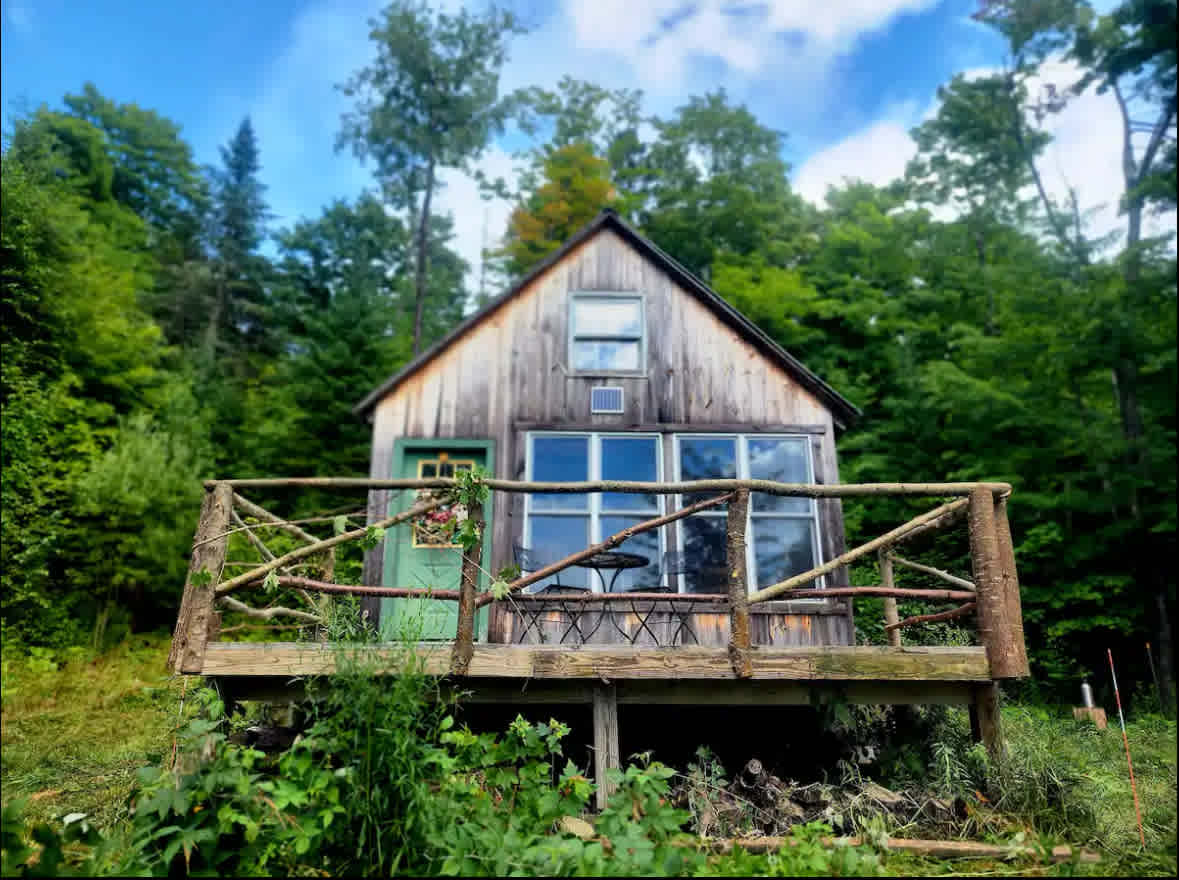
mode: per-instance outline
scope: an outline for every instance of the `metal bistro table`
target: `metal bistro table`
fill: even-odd
[[[577,564],[577,566],[596,570],[605,593],[613,594],[616,581],[621,571],[646,567],[650,562],[649,558],[639,554],[609,551],[596,554]],[[604,617],[608,614],[615,630],[633,645],[645,630],[657,646],[661,641],[648,624],[650,617],[658,608],[658,602],[646,598],[647,606],[641,610],[638,599],[630,603],[630,610],[639,624],[637,630],[631,635],[619,624],[615,603],[605,604],[599,613],[597,620],[589,634],[591,637],[600,627]],[[689,615],[669,601],[667,605],[680,622],[671,639],[672,643],[688,634],[698,643],[690,622]],[[672,588],[661,586],[632,588],[624,593],[667,594],[670,600],[676,594]],[[613,570],[613,575],[607,588],[603,572]]]
[[[632,553],[608,551],[596,554],[575,564],[578,567],[592,569],[597,573],[602,584],[603,592],[614,593],[614,585],[619,575],[624,570],[646,567],[651,561],[648,557]],[[603,572],[609,570],[615,571],[607,588]]]
[[[534,608],[520,607],[526,619],[525,626],[515,641],[523,644],[530,630],[535,630],[543,642],[544,637],[541,627],[541,618],[547,609],[553,607],[567,618],[569,622],[561,636],[559,643],[563,644],[572,632],[576,632],[580,644],[586,644],[599,629],[608,611],[607,607],[602,607],[588,632],[582,628],[582,618],[592,610],[587,603],[579,601],[565,601],[562,597],[573,597],[590,593],[587,587],[551,584],[531,594],[530,598],[537,601]],[[624,570],[645,567],[651,560],[638,554],[615,552],[602,552],[581,561],[576,566],[594,570],[598,575],[604,591],[608,592],[612,590],[618,576]],[[614,570],[608,590],[603,571]],[[614,620],[615,629],[620,628]]]

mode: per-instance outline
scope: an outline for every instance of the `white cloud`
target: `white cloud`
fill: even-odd
[[[1036,163],[1050,198],[1061,204],[1068,204],[1070,186],[1074,189],[1090,236],[1124,230],[1125,220],[1117,213],[1124,186],[1121,165],[1121,119],[1113,93],[1100,95],[1092,88],[1070,101],[1062,112],[1044,117],[1042,130],[1054,137]],[[893,110],[868,126],[810,156],[797,170],[793,184],[803,197],[822,205],[828,186],[840,186],[846,180],[861,180],[881,186],[903,175],[906,163],[916,153],[916,146],[908,132],[915,125],[937,113],[938,103],[935,99],[921,114],[914,114],[911,107],[900,111]],[[1044,65],[1040,76],[1029,82],[1029,93],[1036,96],[1044,84],[1053,83],[1059,91],[1079,78],[1076,66],[1054,62]],[[1175,215],[1147,218],[1143,230],[1148,235],[1175,232]],[[998,71],[993,68],[979,68],[963,72],[972,80]],[[1035,197],[1033,188],[1026,195]]]
[[[814,154],[801,164],[795,176],[794,187],[805,198],[818,205],[824,204],[828,186],[840,186],[846,181],[860,180],[878,186],[882,186],[903,175],[907,162],[915,155],[916,146],[908,132],[910,125],[896,118],[880,120],[845,139]]]
[[[729,0],[702,0],[687,7],[681,0],[598,0],[591,2],[568,0],[565,6],[575,49],[601,51],[616,56],[632,68],[640,86],[653,91],[680,89],[690,62],[697,59],[717,59],[732,71],[746,75],[784,66],[820,79],[831,61],[852,48],[858,38],[883,26],[901,14],[921,11],[935,4],[938,0],[827,0],[819,10],[813,0],[770,0],[757,4],[737,4]],[[779,38],[787,35],[796,40],[786,51]]]
[[[446,170],[441,176],[444,186],[438,196],[437,206],[439,213],[452,215],[454,222],[454,237],[450,246],[467,261],[469,268],[467,282],[468,289],[475,293],[478,286],[482,249],[496,247],[506,226],[511,207],[509,201],[499,198],[485,199],[481,196],[477,182],[471,175],[454,170]],[[510,182],[515,179],[515,166],[511,155],[497,148],[492,148],[476,164],[479,170],[489,178],[501,177]],[[498,291],[488,290],[492,295]]]

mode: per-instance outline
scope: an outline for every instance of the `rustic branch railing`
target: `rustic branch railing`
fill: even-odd
[[[387,529],[411,522],[448,502],[436,497],[368,526],[321,539],[240,496],[235,489],[305,487],[343,490],[460,489],[455,479],[385,480],[310,477],[208,481],[169,663],[180,672],[200,672],[206,643],[220,625],[213,609],[217,601],[238,612],[264,619],[285,616],[308,623],[315,615],[289,608],[252,609],[229,595],[267,582],[296,591],[307,600],[315,593],[443,600],[458,602],[458,622],[450,663],[451,674],[466,675],[471,663],[477,609],[495,601],[509,601],[524,589],[640,534],[717,506],[726,505],[726,594],[708,595],[649,593],[562,595],[559,602],[568,608],[599,607],[602,615],[620,602],[691,603],[727,606],[730,617],[729,657],[736,677],[753,675],[750,609],[773,598],[826,599],[875,596],[884,597],[885,632],[891,645],[900,647],[900,629],[920,623],[954,619],[974,612],[994,680],[1028,675],[1013,547],[1005,509],[1011,487],[1004,483],[899,483],[824,485],[726,479],[667,482],[588,481],[573,483],[550,483],[483,478],[482,482],[494,492],[547,494],[601,492],[683,495],[716,492],[722,494],[623,529],[606,540],[511,581],[499,596],[478,591],[484,522],[481,504],[467,504],[478,540],[463,551],[458,589],[423,589],[332,584],[335,547],[362,538],[374,528]],[[923,496],[956,498],[812,569],[750,593],[745,567],[747,510],[753,491],[777,496],[833,499],[881,496]],[[895,555],[895,546],[952,525],[965,516],[968,523],[973,581]],[[239,575],[220,580],[235,509],[298,538],[304,545],[276,557],[249,528],[245,533],[264,561]],[[882,583],[878,586],[806,588],[812,582],[868,555],[877,553]],[[893,563],[947,582],[953,589],[913,589],[896,587]],[[896,600],[915,599],[961,603],[951,610],[898,619]],[[319,554],[327,561],[320,566],[325,580],[294,576],[290,564]]]

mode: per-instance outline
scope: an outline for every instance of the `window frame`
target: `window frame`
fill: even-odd
[[[664,495],[657,494],[655,509],[617,509],[603,508],[603,492],[586,493],[589,501],[585,509],[533,510],[531,493],[524,493],[522,541],[524,546],[532,548],[532,515],[544,516],[589,517],[590,545],[598,543],[608,536],[601,533],[601,520],[603,516],[628,517],[643,520],[661,516],[666,505]],[[525,432],[525,481],[533,481],[534,440],[539,437],[583,437],[588,439],[587,480],[601,480],[601,440],[610,438],[649,439],[654,443],[656,475],[659,481],[664,471],[662,434],[649,432],[603,431],[578,431],[539,430]],[[666,546],[665,529],[657,529],[658,545],[657,558],[651,561],[661,569]],[[586,569],[588,589],[597,593],[602,592],[601,579],[593,572]]]
[[[673,481],[685,481],[682,473],[681,438],[700,439],[706,438],[735,440],[736,479],[750,479],[748,443],[750,439],[791,439],[801,441],[805,450],[809,481],[814,482],[815,468],[814,455],[809,435],[789,433],[679,432],[673,434]],[[747,589],[751,594],[760,588],[753,534],[754,518],[811,520],[812,551],[816,566],[823,565],[822,540],[817,499],[807,499],[810,503],[810,514],[779,511],[755,511],[752,496],[747,510],[745,530]],[[684,520],[675,523],[676,550],[684,553]],[[686,586],[685,575],[676,575],[676,593],[684,593]],[[713,509],[692,515],[716,518],[728,515]],[[683,495],[675,495],[676,507],[681,510],[684,505]],[[802,599],[790,601],[820,604],[828,600]],[[816,579],[815,586],[820,589],[826,587],[826,577]]]
[[[645,376],[647,372],[647,347],[646,296],[644,291],[576,290],[569,293],[567,313],[567,361],[570,375],[589,377],[624,377]],[[578,334],[576,324],[576,306],[579,301],[590,301],[594,300],[605,301],[632,300],[638,303],[640,324],[639,335],[624,335]],[[638,342],[638,365],[634,370],[580,369],[576,368],[575,349],[577,341]]]

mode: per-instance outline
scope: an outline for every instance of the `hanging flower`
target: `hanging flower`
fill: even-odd
[[[466,505],[454,503],[444,505],[424,513],[414,520],[413,524],[415,541],[418,545],[452,546],[452,536],[457,524],[467,519],[468,513]],[[444,492],[430,489],[418,489],[415,495],[416,503],[426,503],[445,496]]]

